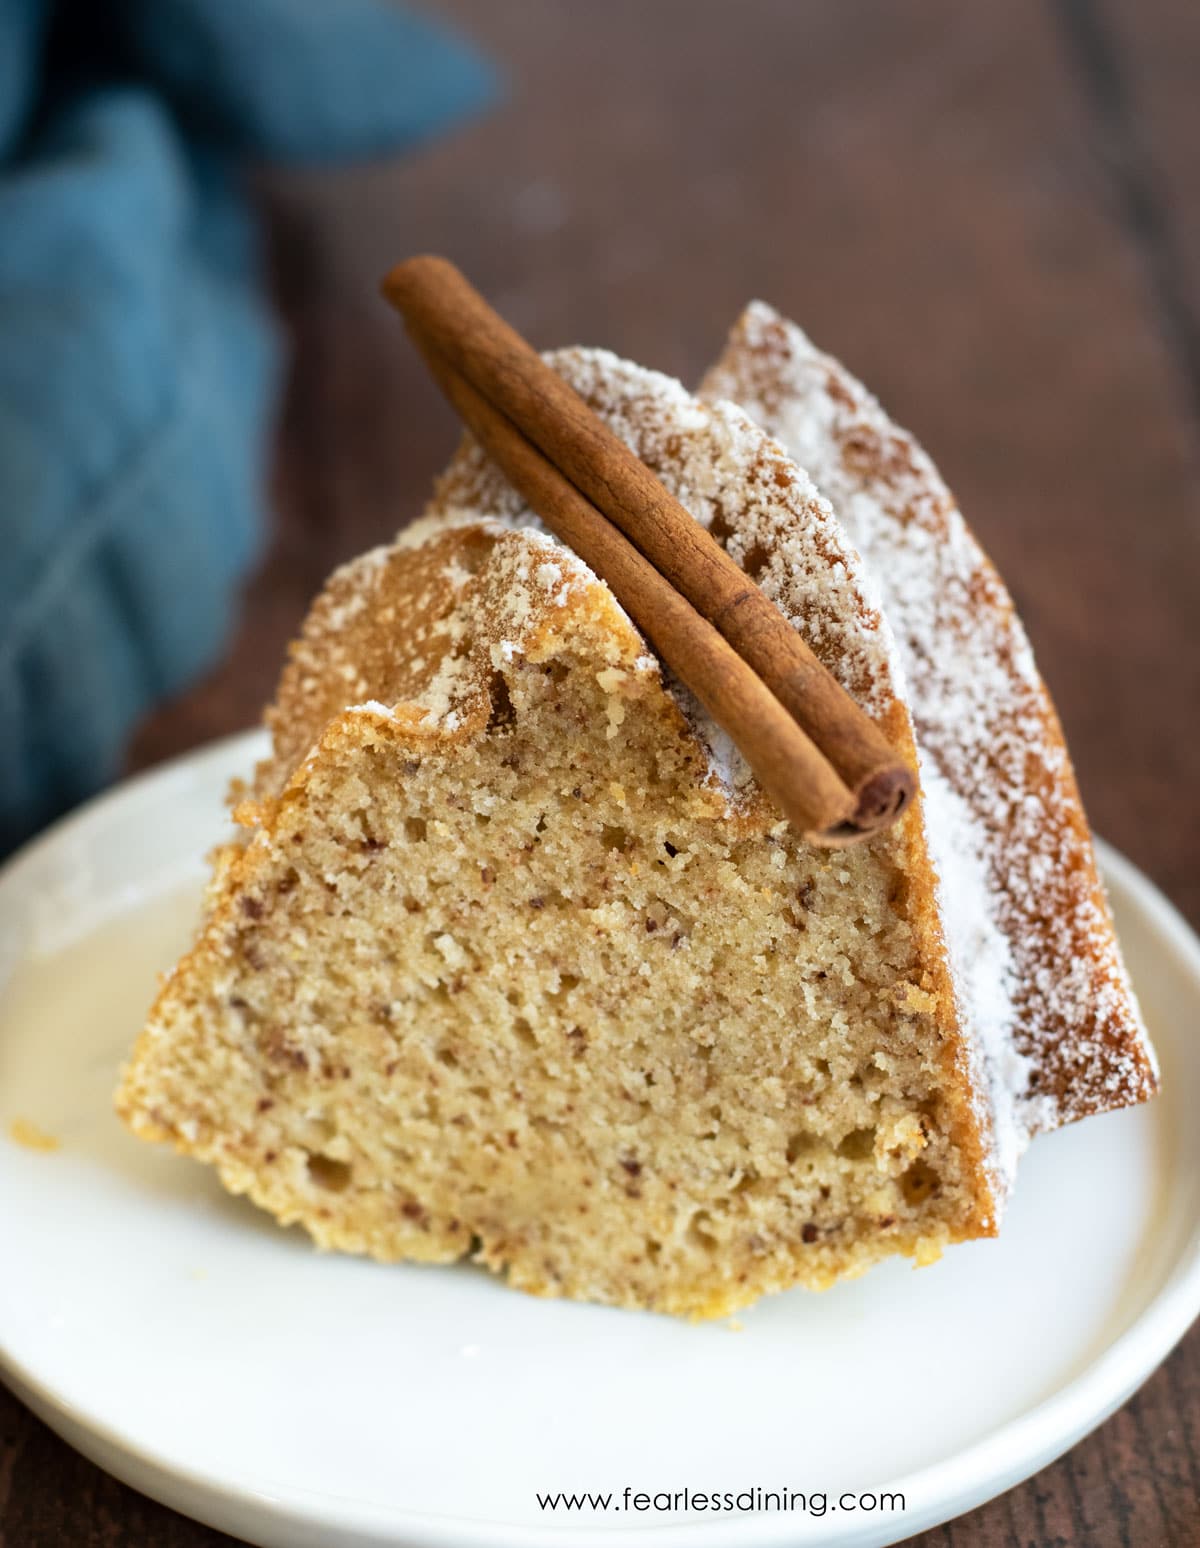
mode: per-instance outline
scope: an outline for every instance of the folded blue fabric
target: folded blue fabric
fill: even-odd
[[[37,0],[0,0],[0,727],[0,853],[114,776],[135,718],[211,662],[226,635],[236,585],[258,552],[265,444],[279,378],[279,346],[259,290],[254,227],[235,182],[239,158],[327,161],[407,147],[490,101],[496,81],[481,57],[444,31],[378,0],[113,0],[102,7]]]

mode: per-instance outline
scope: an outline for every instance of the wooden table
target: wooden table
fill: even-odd
[[[510,67],[512,98],[500,112],[410,160],[346,174],[274,179],[264,188],[280,305],[296,349],[274,464],[272,551],[247,591],[241,625],[224,666],[141,728],[131,759],[139,767],[251,722],[271,690],[285,643],[331,565],[387,537],[414,515],[452,443],[453,426],[375,291],[379,274],[398,257],[423,248],[450,254],[536,343],[596,342],[694,382],[748,296],[768,297],[848,362],[933,451],[1013,589],[1062,712],[1093,821],[1200,925],[1199,737],[1200,489],[1200,7],[1181,0],[1012,0],[996,6],[949,0],[604,0],[455,0],[442,6]],[[968,1517],[915,1539],[926,1548],[1190,1548],[1200,1542],[1200,1336],[1195,1332],[1124,1410],[1052,1468]],[[0,1392],[0,1548],[200,1548],[232,1541],[147,1501],[91,1467]]]

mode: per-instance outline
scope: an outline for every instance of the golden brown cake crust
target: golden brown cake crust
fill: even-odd
[[[932,767],[967,807],[991,877],[993,914],[1011,950],[1015,1045],[1029,1065],[1019,1104],[1027,1130],[1037,1133],[1093,1113],[1142,1102],[1158,1089],[1153,1054],[1120,955],[1076,781],[1057,716],[1008,593],[927,455],[838,361],[816,349],[799,328],[755,302],[735,326],[723,355],[703,381],[704,396],[733,399],[776,436],[829,496],[875,579],[899,647],[927,782]]]

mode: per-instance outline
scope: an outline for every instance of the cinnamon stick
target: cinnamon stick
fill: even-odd
[[[733,739],[760,782],[789,820],[812,842],[828,844],[842,837],[855,805],[854,798],[831,765],[789,713],[721,635],[555,467],[551,462],[439,355],[418,337],[418,345],[447,397],[484,448],[535,512],[605,581],[658,654]]]
[[[740,734],[716,712],[764,784],[807,835],[821,842],[850,842],[895,820],[915,791],[915,777],[876,726],[828,672],[779,610],[577,394],[519,335],[500,319],[452,265],[438,258],[422,256],[396,266],[383,287],[464,417],[476,429],[486,408],[506,423],[525,446],[542,454],[536,470],[543,500],[551,494],[547,467],[554,473],[554,513],[542,509],[527,489],[522,491],[551,527],[567,500],[562,485],[572,485],[584,504],[571,503],[573,517],[597,540],[596,521],[605,522],[604,554],[598,563],[583,555],[625,603],[617,581],[602,565],[617,562],[613,537],[619,533],[665,585],[655,587],[653,605],[680,618],[667,593],[684,597],[795,722],[842,783],[849,800],[841,800],[807,755],[783,781],[792,792],[785,803],[777,777],[760,772],[754,758],[769,763],[744,715]],[[628,609],[673,667],[675,621],[658,625]],[[517,456],[512,438],[491,418],[487,432],[511,459]],[[693,678],[722,672],[710,650],[703,669],[680,674],[705,701]],[[813,800],[800,797],[799,786],[807,778],[815,779]],[[584,554],[575,538],[560,530],[565,540]],[[520,451],[526,476],[530,458]]]

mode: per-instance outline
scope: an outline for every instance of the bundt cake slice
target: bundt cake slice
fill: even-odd
[[[1010,1096],[1029,1085],[1028,1062],[1005,1037],[1012,951],[983,906],[983,876],[966,853],[953,897],[975,936],[971,962],[951,964],[925,829],[947,806],[917,803],[900,823],[850,851],[813,848],[781,821],[730,744],[662,670],[603,582],[543,531],[499,473],[468,440],[415,528],[335,574],[309,615],[268,716],[274,748],[237,812],[246,841],[221,855],[197,943],[166,980],[119,1087],[118,1110],[134,1131],[214,1164],[224,1184],[330,1247],[392,1260],[480,1260],[524,1290],[699,1317],[720,1315],[795,1284],[821,1288],[894,1252],[928,1262],[949,1242],[994,1233],[1021,1139]],[[912,735],[894,643],[834,512],[777,444],[732,404],[705,405],[673,382],[599,352],[559,354],[557,368],[775,600],[838,679],[911,757]],[[982,1015],[969,1013],[979,994],[1000,998]]]
[[[930,825],[936,869],[952,889],[956,871],[967,862],[981,882],[980,907],[965,916],[948,897],[944,912],[952,957],[963,965],[978,953],[973,931],[983,916],[1008,954],[1011,995],[989,994],[981,984],[962,1013],[1006,1017],[995,1034],[1020,1057],[1012,1072],[1017,1126],[1032,1135],[1088,1115],[1144,1101],[1158,1089],[1155,1059],[1124,969],[1064,736],[1013,602],[927,454],[838,361],[816,348],[801,330],[762,303],[752,303],[739,320],[701,389],[706,396],[732,398],[774,435],[828,496],[875,583],[895,639],[916,728],[923,788],[941,813]]]

